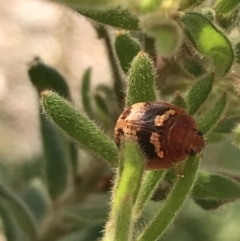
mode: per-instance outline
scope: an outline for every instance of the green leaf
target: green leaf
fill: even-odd
[[[193,85],[187,94],[186,98],[187,100],[188,105],[188,109],[189,115],[194,115],[199,108],[204,102],[206,100],[212,89],[214,79],[213,75],[209,75],[201,78]]]
[[[213,200],[199,199],[195,199],[194,197],[194,201],[201,207],[206,210],[213,210],[218,208],[222,205],[229,202],[229,201]]]
[[[44,219],[45,218],[46,218],[50,211],[51,205],[51,201],[50,197],[46,188],[42,182],[39,178],[34,178],[30,183],[28,187],[23,196],[24,201],[32,212],[35,217],[36,220],[40,225]]]
[[[79,13],[91,19],[100,23],[109,25],[115,27],[130,30],[139,30],[138,21],[138,19],[131,15],[129,11],[128,10],[117,7],[118,8],[114,8],[105,10],[100,10],[80,9],[78,11]]]
[[[32,214],[26,206],[18,197],[5,187],[1,184],[0,185],[0,203],[6,207],[11,212],[18,222],[18,223],[28,236],[31,240],[37,241],[38,239],[38,234],[34,220]]]
[[[123,31],[118,31],[118,32],[115,39],[115,47],[116,53],[120,62],[122,68],[126,75],[130,67],[131,63],[133,59],[138,53],[141,49],[140,43],[135,39],[130,36],[127,32]]]
[[[236,182],[226,177],[219,175],[215,175],[205,172],[200,172],[198,176],[198,178],[193,190],[192,194],[195,199],[213,200],[220,201],[225,202],[223,201],[235,200],[240,198],[240,185]]]
[[[59,131],[57,131],[55,126],[51,123],[41,114],[40,116],[41,130],[44,152],[46,161],[45,164],[45,168],[47,187],[51,197],[55,200],[59,199],[71,185],[72,178],[70,168],[71,159],[70,161],[69,151],[67,143],[68,141],[63,137]]]
[[[109,118],[110,114],[110,110],[109,110],[107,98],[103,97],[100,93],[95,93],[93,97],[94,97],[94,101],[96,109],[95,112],[96,112],[95,117],[96,115],[95,119],[101,123],[102,123],[104,127],[108,127],[110,126],[111,118]]]
[[[176,105],[182,108],[187,109],[187,104],[183,97],[181,95],[179,91],[176,91],[170,101],[171,103]]]
[[[217,14],[216,17],[216,21],[221,28],[225,30],[225,32],[231,33],[229,32],[231,31],[235,28],[238,23],[239,12],[240,12],[239,8],[236,8],[236,9],[232,11],[228,14]]]
[[[96,91],[97,92],[102,93],[106,96],[104,97],[111,97],[111,100],[115,100],[114,99],[116,100],[116,97],[113,92],[112,88],[111,88],[108,86],[103,84],[99,84],[98,86],[97,84]]]
[[[203,66],[199,63],[200,62],[193,59],[186,59],[185,61],[184,59],[183,67],[186,71],[196,77],[198,77],[204,74],[205,72],[205,68],[204,70]]]
[[[214,132],[227,134],[232,132],[235,127],[240,123],[240,116],[236,116],[234,117],[226,118],[220,122],[218,124],[214,131]]]
[[[42,63],[40,59],[36,58],[31,66],[28,71],[29,76],[32,83],[35,86],[39,93],[45,90],[53,90],[65,98],[70,100],[70,92],[67,84],[65,79],[64,78],[58,71],[53,68]]]
[[[19,225],[14,217],[12,213],[12,211],[5,207],[5,206],[1,201],[0,204],[0,215],[2,222],[3,230],[7,241],[25,241],[27,237],[23,237],[23,232],[20,228]],[[2,230],[1,231],[2,233]]]
[[[79,157],[78,154],[78,148],[76,144],[72,142],[70,142],[69,145],[70,152],[69,153],[71,161],[72,166],[71,170],[72,168],[72,175],[74,178],[77,177],[77,176],[79,172],[78,165],[79,167],[78,162]]]
[[[50,91],[46,91],[42,93],[42,104],[45,111],[48,116],[71,137],[76,140],[86,149],[93,153],[106,159],[109,164],[116,165],[118,161],[118,151],[116,146],[114,142],[98,128],[95,123],[88,118],[85,114],[79,112],[68,102],[62,98],[57,94]]]
[[[130,106],[135,103],[142,102],[152,101],[156,100],[156,98],[154,90],[154,85],[155,71],[154,66],[152,62],[146,53],[140,52],[139,53],[133,60],[128,75],[128,82],[126,100],[126,107]]]
[[[76,10],[77,10],[82,7],[91,8],[98,8],[109,7],[109,3],[110,4],[114,2],[111,0],[97,0],[99,1],[91,0],[51,0],[53,1],[64,4]]]
[[[61,238],[56,241],[95,241],[100,240],[101,236],[102,236],[102,232],[103,228],[102,225],[97,225],[92,227],[78,231],[76,231]]]
[[[75,227],[83,227],[91,225],[101,224],[105,222],[107,220],[109,209],[109,207],[107,203],[109,202],[109,195],[101,195],[97,194],[95,195],[91,195],[90,199],[89,196],[84,203],[68,206],[64,208],[61,212],[61,217],[63,218],[63,222],[70,224]]]
[[[225,109],[227,102],[226,94],[223,94],[222,96],[212,108],[212,109],[207,112],[198,122],[198,126],[202,133],[205,134],[213,127],[216,125],[220,118],[222,114]]]
[[[113,89],[108,86],[103,84],[99,84],[95,89],[94,92],[101,97],[101,99],[105,104],[104,103],[107,112],[103,112],[106,113],[111,113],[112,120],[110,117],[109,119],[109,115],[105,116],[106,120],[106,123],[112,122],[114,120],[118,117],[121,111],[121,109],[119,109],[119,107],[116,96]],[[99,103],[95,102],[95,106],[98,108],[100,108]],[[98,116],[96,113],[95,117],[98,121]],[[95,99],[96,101],[98,100],[96,99]]]
[[[214,9],[215,9],[217,13],[226,15],[227,14],[231,13],[239,4],[240,2],[240,0],[230,0],[232,1],[226,0],[218,0],[215,2]]]
[[[109,113],[110,115],[107,103],[105,99],[103,99],[105,98],[100,95],[102,94],[96,93],[95,92],[94,97],[96,104],[101,111],[107,116],[109,117]]]
[[[56,70],[53,68],[42,63],[40,59],[36,58],[33,63],[31,67],[29,68],[28,73],[31,81],[36,88],[39,93],[44,90],[53,90],[63,97],[69,100],[70,101],[71,100],[70,91],[68,87],[67,83],[63,76]],[[73,168],[73,170],[77,170],[77,164],[78,154],[77,149],[74,145],[73,143],[69,143],[69,149],[71,156],[71,160]],[[50,125],[48,124],[44,126],[44,122],[42,128],[51,129],[50,132],[52,133],[56,132],[53,127],[49,127]],[[43,141],[49,141],[44,138],[45,133],[48,136],[47,132],[44,132],[43,137]],[[57,133],[55,133],[54,136],[59,136],[59,138],[63,138]],[[44,121],[45,122],[46,121],[41,119],[40,122]],[[46,148],[46,146],[44,143],[44,147]],[[49,156],[49,153],[45,155]],[[67,141],[66,144],[68,144]],[[61,185],[61,183],[58,184]]]
[[[104,42],[106,47],[106,51],[111,69],[113,78],[113,88],[118,101],[119,107],[122,108],[122,106],[124,98],[124,94],[123,90],[124,90],[125,83],[122,77],[119,67],[117,63],[116,55],[114,54],[114,50],[109,32],[107,28],[102,25],[96,24],[94,26],[98,34],[99,38],[102,38]]]
[[[216,72],[221,75],[227,74],[233,62],[234,58],[232,47],[230,42],[226,36],[219,30],[205,17],[198,13],[184,13],[181,18],[181,22],[183,27],[186,31],[188,36],[195,46],[199,52],[207,57],[212,60],[215,66]]]
[[[92,70],[93,69],[89,68],[87,69],[86,69],[82,77],[81,84],[82,82],[81,89],[81,95],[83,108],[86,113],[91,117],[93,117],[94,116],[92,108],[91,96],[90,92],[91,82],[91,74]]]

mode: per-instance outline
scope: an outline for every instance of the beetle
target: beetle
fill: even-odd
[[[134,104],[125,110],[123,112],[119,117],[115,125],[114,134],[116,145],[120,148],[124,140],[130,140],[136,142],[142,152],[146,162],[145,169],[149,170],[170,168],[174,167],[189,156],[193,156],[197,153],[201,152],[204,146],[204,141],[203,134],[198,129],[196,121],[189,115],[188,115],[186,110],[180,107],[170,103],[158,101],[151,102],[142,102]]]

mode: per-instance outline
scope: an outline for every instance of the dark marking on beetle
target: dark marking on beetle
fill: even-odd
[[[121,115],[121,119],[123,119],[123,120],[127,118],[131,112],[131,109],[133,108],[129,107],[128,109],[124,111]]]
[[[153,133],[149,131],[144,129],[142,129],[137,131],[138,140],[138,144],[140,148],[144,155],[145,155],[146,159],[152,159],[157,158],[157,155],[155,151],[155,147],[154,145],[150,143],[150,138],[152,134]]]
[[[124,136],[124,133],[123,128],[117,128],[115,135],[115,141],[117,146],[119,147],[121,144],[121,136]]]

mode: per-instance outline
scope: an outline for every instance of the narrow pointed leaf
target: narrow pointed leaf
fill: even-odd
[[[131,30],[139,30],[138,21],[138,19],[131,15],[129,11],[118,7],[114,8],[105,10],[99,10],[79,9],[78,12],[83,15],[93,20],[103,24],[109,25],[114,27],[126,29]]]
[[[97,193],[89,196],[83,202],[71,205],[68,205],[62,208],[60,212],[61,219],[63,219],[63,222],[68,223],[68,225],[80,227],[98,224],[101,224],[105,222],[108,216],[109,208],[109,194],[105,193]]]
[[[49,190],[51,195],[54,199],[58,197],[65,191],[68,186],[70,179],[69,173],[70,163],[72,163],[73,170],[77,170],[77,150],[73,143],[69,143],[69,141],[65,140],[49,122],[40,115],[40,120],[42,133],[43,144],[47,161],[46,164],[46,176]],[[71,100],[70,91],[66,81],[62,75],[58,71],[52,67],[42,63],[40,59],[35,59],[31,67],[29,68],[28,73],[31,81],[36,88],[39,93],[44,90],[53,90],[59,94],[66,99]],[[70,159],[68,158],[69,153],[71,154]]]
[[[37,223],[41,224],[44,219],[45,218],[46,218],[50,211],[51,207],[51,199],[46,188],[41,180],[37,178],[34,178],[30,183],[28,187],[23,196],[23,198],[35,217]]]
[[[102,235],[103,225],[96,225],[85,229],[79,230],[81,231],[76,231],[70,234],[66,235],[63,237],[57,240],[58,241],[93,241],[100,240],[100,239]]]
[[[205,134],[211,129],[211,128],[215,126],[221,117],[222,114],[226,106],[227,102],[226,94],[224,94],[212,108],[212,109],[207,112],[198,122],[199,131],[200,129],[204,135]]]
[[[75,226],[87,225],[92,224],[90,225],[97,224],[101,224],[105,222],[108,216],[109,209],[107,205],[104,206],[106,207],[100,207],[102,208],[96,207],[87,207],[89,208],[83,207],[68,207],[61,215],[65,222],[69,224],[73,224]]]
[[[224,204],[230,202],[230,201],[213,200],[199,199],[198,199],[194,198],[194,200],[196,203],[197,204],[201,207],[206,210],[213,210],[218,208]]]
[[[238,19],[240,10],[238,6],[237,8],[227,14],[221,14],[217,13],[216,17],[216,21],[220,27],[226,31],[226,32],[230,33],[235,27],[238,23]]]
[[[21,235],[21,231],[19,225],[13,215],[10,209],[6,208],[2,202],[0,202],[0,203],[0,215],[2,222],[3,230],[7,241],[25,241]]]
[[[187,94],[187,97],[186,97],[188,105],[188,111],[190,115],[194,115],[199,108],[204,102],[206,100],[212,89],[214,79],[215,78],[211,75],[200,78],[195,84],[194,84]]]
[[[53,90],[65,98],[70,100],[70,92],[66,81],[62,75],[55,69],[42,63],[39,59],[35,59],[35,61],[31,67],[29,68],[28,73],[31,81],[38,91],[39,93],[44,90]]]
[[[115,165],[118,161],[118,151],[116,146],[114,142],[97,127],[95,123],[88,118],[85,114],[80,113],[68,102],[62,98],[58,94],[48,91],[42,92],[42,104],[45,111],[48,116],[61,128],[70,136],[75,140],[76,140],[86,149],[93,153],[106,159],[109,164]]]
[[[93,8],[99,8],[108,7],[111,2],[112,4],[112,0],[97,0],[99,1],[91,0],[51,0],[55,2],[64,4],[76,10],[77,10],[82,7]]]
[[[115,47],[116,53],[120,62],[122,68],[126,75],[130,67],[131,63],[133,59],[138,53],[141,49],[140,43],[135,39],[133,38],[127,33],[123,31],[119,31],[116,36],[115,41]]]
[[[25,204],[18,197],[5,187],[1,184],[0,185],[0,202],[9,210],[11,210],[11,212],[18,222],[21,227],[31,240],[38,240],[38,234],[35,222],[31,212],[30,211]]]
[[[52,199],[56,200],[62,196],[72,183],[71,182],[71,178],[70,163],[71,163],[68,150],[69,145],[67,145],[67,141],[63,137],[60,132],[57,131],[55,126],[51,123],[41,114],[40,118],[41,122],[41,131],[46,162],[45,163],[45,167],[46,179],[48,190]]]
[[[109,113],[110,115],[109,111],[108,106],[105,99],[100,95],[102,94],[96,93],[95,92],[94,97],[96,104],[101,111],[107,116],[109,117]]]
[[[240,116],[235,116],[237,117],[230,117],[223,120],[218,124],[214,131],[215,132],[219,133],[223,133],[227,134],[232,132],[235,127],[239,124],[240,124]]]
[[[94,116],[92,108],[91,97],[90,91],[91,83],[91,68],[88,68],[84,73],[81,82],[81,93],[82,105],[85,112],[91,117],[93,117]]]
[[[187,72],[195,76],[196,77],[198,77],[204,74],[205,70],[203,66],[197,61],[192,59],[186,59],[188,60],[184,60],[183,67]]]
[[[185,100],[181,95],[179,91],[176,91],[174,94],[174,95],[170,101],[171,103],[176,105],[185,109],[187,109],[187,104]]]
[[[106,97],[105,99],[101,94],[97,93],[95,93],[93,97],[94,97],[95,107],[96,107],[95,114],[95,119],[101,123],[104,127],[109,127],[109,126],[111,119],[109,118],[110,114],[108,103],[109,105],[109,103]]]
[[[236,182],[226,177],[220,175],[212,174],[205,172],[200,172],[195,186],[192,194],[195,199],[200,199],[211,200],[222,201],[222,202],[230,200],[235,200],[240,198],[240,185]]]
[[[232,12],[240,3],[240,0],[234,0],[228,1],[230,0],[218,0],[215,2],[214,9],[220,14],[228,14]]]

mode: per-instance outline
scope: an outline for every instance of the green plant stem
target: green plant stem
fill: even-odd
[[[164,232],[169,225],[174,219],[174,218],[187,198],[192,188],[195,181],[198,168],[199,164],[199,157],[190,157],[186,162],[184,168],[184,172],[185,176],[182,178],[178,178],[177,182],[176,182],[163,207],[155,216],[152,220],[146,227],[137,239],[137,241],[153,241],[158,239]]]
[[[125,142],[121,160],[121,164],[118,169],[117,176],[113,193],[113,195],[110,216],[106,226],[105,233],[103,241],[127,241],[131,239],[133,229],[132,212],[134,203],[138,194],[139,189],[141,182],[143,170],[144,161],[140,152],[136,146],[136,144],[132,142]]]
[[[165,172],[162,170],[158,170],[160,171],[151,171],[146,174],[142,184],[140,188],[136,203],[134,209],[134,218],[138,218],[140,215],[146,203],[152,196],[155,190],[159,184],[162,179],[163,179],[164,175]]]

